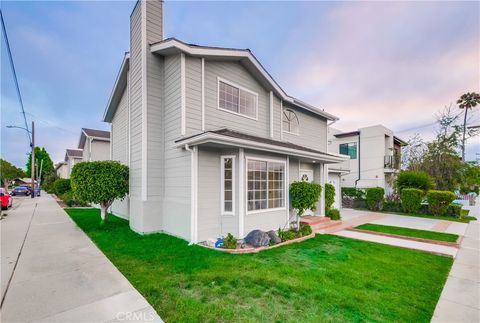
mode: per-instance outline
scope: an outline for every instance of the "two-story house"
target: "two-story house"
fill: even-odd
[[[195,243],[230,233],[241,239],[253,229],[271,230],[287,226],[293,213],[289,206],[289,183],[300,180],[314,180],[323,185],[326,177],[326,164],[341,162],[347,158],[336,153],[327,153],[327,122],[337,120],[335,116],[301,101],[287,94],[263,67],[250,50],[201,46],[188,44],[172,38],[163,39],[162,1],[138,1],[131,15],[130,28],[130,50],[125,56],[104,115],[104,121],[112,124],[112,158],[130,166],[130,192],[128,198],[113,205],[112,210],[115,214],[128,218],[132,229],[140,233],[163,232],[178,236]],[[324,194],[318,201],[317,215],[324,215]]]
[[[64,179],[69,178],[68,167],[68,166],[67,162],[63,161],[58,163],[55,166],[55,171],[58,177]]]
[[[78,147],[80,149],[83,151],[83,161],[87,162],[92,161],[105,160],[109,160],[111,156],[110,145],[110,132],[101,130],[82,128],[79,140]]]
[[[329,179],[333,178],[340,183],[340,187],[351,187],[364,188],[380,186],[384,188],[387,195],[393,191],[393,183],[396,175],[400,169],[401,153],[401,147],[408,144],[394,135],[393,131],[381,125],[362,127],[355,131],[345,132],[330,127],[329,132],[328,151],[345,155],[350,157],[350,160],[340,164],[329,166]],[[336,177],[339,170],[346,170],[340,176]]]
[[[83,152],[82,150],[74,149],[66,149],[65,158],[64,160],[66,165],[66,169],[65,169],[64,173],[66,177],[64,178],[70,178],[71,170],[72,172],[73,167],[75,164],[83,161]]]

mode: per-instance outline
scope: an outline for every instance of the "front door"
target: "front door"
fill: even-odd
[[[301,181],[304,181],[313,182],[313,176],[314,178],[313,171],[314,170],[300,170],[299,175]],[[309,215],[313,216],[315,214],[310,210],[306,210],[304,214],[305,215]]]

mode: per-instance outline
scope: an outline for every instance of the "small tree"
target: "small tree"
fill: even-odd
[[[473,92],[468,92],[464,94],[457,100],[457,104],[458,104],[460,109],[464,109],[464,116],[461,147],[462,155],[462,160],[465,161],[465,145],[466,141],[467,119],[467,114],[469,109],[473,109],[475,107],[480,104],[480,94]]]
[[[23,170],[13,165],[9,162],[3,159],[0,159],[0,178],[3,186],[7,189],[8,183],[8,182],[17,178],[20,178],[25,176],[25,174]]]
[[[292,183],[289,190],[292,204],[292,207],[297,210],[296,220],[297,224],[297,231],[299,228],[299,224],[300,218],[306,210],[316,211],[316,204],[320,196],[322,188],[320,184],[312,182],[302,181],[298,181]]]
[[[71,184],[75,197],[82,201],[90,203],[100,204],[101,210],[101,225],[107,220],[107,211],[115,199],[123,199],[128,194],[129,186],[129,170],[127,166],[123,165],[116,161],[97,161],[93,162],[84,162],[76,164],[73,168],[71,175]]]

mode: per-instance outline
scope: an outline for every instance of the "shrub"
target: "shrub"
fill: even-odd
[[[70,190],[59,196],[59,197],[68,207],[81,206],[87,206],[87,203],[80,201],[77,199],[75,197],[72,191]]]
[[[352,187],[343,187],[341,188],[342,198],[349,198],[355,200],[365,200],[365,192],[363,189],[359,189]]]
[[[449,206],[456,197],[454,193],[449,191],[430,190],[427,194],[427,200],[429,205],[428,210],[432,215],[443,215],[446,213]]]
[[[396,180],[396,189],[400,192],[405,188],[414,188],[426,191],[433,188],[433,180],[427,173],[420,171],[402,171],[398,176]]]
[[[326,210],[326,216],[330,218],[332,220],[339,220],[341,219],[340,212],[338,209],[335,209],[334,208]]]
[[[73,168],[71,175],[72,188],[75,196],[81,200],[90,203],[100,204],[101,210],[101,224],[103,224],[107,217],[107,210],[115,199],[123,199],[128,194],[129,186],[129,170],[127,166],[123,165],[116,161],[95,161],[93,162],[85,162],[76,164]]]
[[[59,179],[58,174],[57,176],[56,172],[51,172],[47,175],[46,175],[41,184],[43,190],[44,190],[48,193],[55,193],[54,188],[54,182]]]
[[[292,229],[287,230],[283,230],[279,229],[278,231],[278,235],[282,242],[294,239],[298,236],[299,232],[296,231]]]
[[[384,195],[384,188],[380,187],[374,187],[372,188],[367,188],[366,191],[366,202],[368,209],[375,211],[380,211],[383,209]]]
[[[226,238],[225,238],[223,243],[222,248],[229,249],[236,249],[237,247],[237,239],[230,233],[228,233]]]
[[[334,185],[328,183],[326,184],[325,185],[325,207],[327,210],[331,208],[333,206],[335,199],[335,189]]]
[[[54,183],[53,185],[55,194],[59,196],[71,190],[71,184],[70,179],[57,179]]]
[[[447,208],[446,215],[448,216],[452,216],[458,218],[462,217],[462,205],[456,204],[452,204]]]
[[[299,217],[303,215],[305,211],[309,209],[315,212],[316,208],[316,203],[318,202],[321,192],[322,188],[320,184],[312,182],[302,181],[298,181],[291,183],[289,190],[291,199],[291,203],[293,208],[298,210],[296,217],[297,227],[299,230]]]
[[[401,205],[404,212],[409,213],[417,213],[420,208],[424,193],[422,190],[414,188],[404,188],[401,192]]]
[[[310,226],[305,224],[300,224],[300,228],[299,232],[302,237],[305,236],[307,236],[311,234],[312,232],[312,230]]]

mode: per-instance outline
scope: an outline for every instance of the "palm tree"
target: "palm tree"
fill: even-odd
[[[465,148],[466,126],[468,109],[472,109],[479,104],[480,104],[480,94],[473,92],[468,92],[462,95],[461,95],[460,99],[457,100],[457,104],[458,104],[460,109],[465,109],[464,118],[463,130],[462,145],[462,160],[465,161]]]

